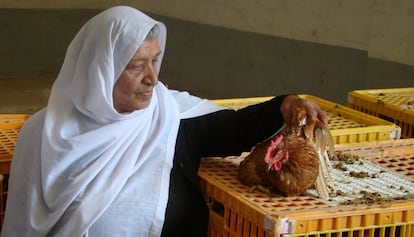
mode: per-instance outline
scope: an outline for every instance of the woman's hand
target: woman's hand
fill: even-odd
[[[289,123],[292,119],[292,109],[297,106],[300,106],[304,108],[307,114],[308,119],[316,119],[320,120],[323,124],[328,124],[328,119],[326,113],[321,109],[319,105],[314,102],[310,100],[304,99],[296,95],[288,95],[283,101],[280,109],[286,123]]]

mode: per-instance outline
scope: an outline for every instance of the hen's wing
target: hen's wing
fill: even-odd
[[[249,186],[256,185],[263,185],[268,186],[267,179],[267,167],[264,161],[266,151],[266,147],[270,144],[270,140],[265,140],[255,146],[247,156],[240,162],[238,172],[238,177],[241,182],[245,185]]]
[[[319,174],[315,184],[317,191],[319,196],[324,199],[329,199],[330,193],[334,192],[334,185],[330,173],[332,168],[329,159],[329,154],[334,155],[334,144],[332,136],[327,126],[318,120],[310,120],[306,125],[304,129],[304,133],[306,137],[314,147],[318,155],[320,163],[319,170]]]

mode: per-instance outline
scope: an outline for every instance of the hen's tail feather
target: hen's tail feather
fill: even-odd
[[[334,151],[334,143],[331,135],[328,129],[325,125],[323,125],[315,129],[314,133],[315,137],[314,145],[318,155],[320,163],[319,170],[319,174],[316,181],[315,185],[319,195],[321,198],[325,199],[329,198],[329,194],[334,191],[334,185],[331,177],[330,172],[332,168],[329,158],[328,151],[332,155]]]
[[[335,191],[334,183],[331,176],[330,175],[332,168],[331,164],[330,166],[329,158],[326,150],[322,153],[318,152],[319,159],[320,163],[319,170],[319,174],[317,180],[320,179],[324,182],[318,184],[320,185],[316,185],[317,190],[319,195],[324,199],[329,198],[329,193],[331,193]]]
[[[330,155],[333,155],[334,153],[334,143],[333,138],[329,130],[325,125],[322,130],[324,138],[326,139],[325,146],[328,146],[328,150]]]
[[[323,174],[325,172],[322,170],[322,166],[319,166],[319,175],[318,175],[315,183],[315,187],[320,198],[325,199],[325,200],[329,198],[330,197],[328,185],[325,178]]]

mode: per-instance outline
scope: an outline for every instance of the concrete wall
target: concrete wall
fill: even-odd
[[[362,1],[358,0],[315,0],[311,1],[295,0],[263,0],[259,1],[243,0],[222,0],[206,1],[184,0],[154,0],[150,1],[140,0],[109,1],[95,0],[62,0],[58,1],[50,0],[1,0],[0,8],[74,9],[79,8],[100,9],[120,4],[130,5],[152,13],[183,20],[240,30],[293,39],[352,48],[368,50],[370,57],[414,65],[414,27],[410,27],[414,19],[414,2],[410,0],[381,0],[377,1],[371,0]]]
[[[173,87],[188,90],[200,96],[212,98],[260,96],[292,92],[311,94],[345,104],[347,92],[354,89],[414,86],[414,27],[409,26],[414,19],[414,8],[409,0],[393,1],[361,1],[357,0],[341,1],[264,0],[260,1],[242,0],[235,1],[229,0],[199,1],[190,0],[110,1],[86,0],[82,1],[66,0],[57,1],[47,0],[28,1],[2,0],[0,4],[0,22],[4,27],[0,31],[0,77],[12,77],[54,75],[59,71],[67,45],[83,23],[102,9],[112,5],[125,4],[138,7],[166,24],[169,32],[165,58],[160,77]]]

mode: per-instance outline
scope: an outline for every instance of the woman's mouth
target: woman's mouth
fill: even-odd
[[[150,91],[146,91],[138,93],[145,99],[150,99],[152,96],[153,92],[151,89]]]

